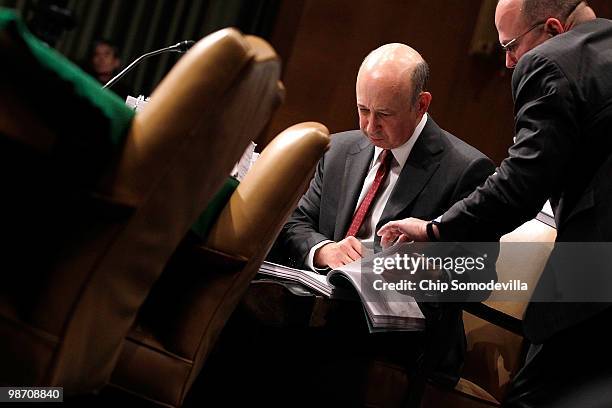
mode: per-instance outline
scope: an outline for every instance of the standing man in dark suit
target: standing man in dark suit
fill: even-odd
[[[612,242],[612,62],[612,21],[597,18],[586,2],[577,0],[500,0],[497,6],[495,21],[501,43],[506,52],[506,66],[514,69],[512,82],[515,111],[516,141],[495,174],[467,198],[457,203],[437,221],[410,219],[388,223],[379,232],[384,244],[397,239],[460,241],[465,240],[495,240],[535,216],[546,200],[551,199],[557,226],[557,242]],[[524,333],[532,343],[525,365],[515,378],[506,402],[506,407],[573,406],[612,407],[612,363],[612,337],[601,330],[612,322],[610,303],[556,303],[530,302],[524,317]],[[552,264],[564,246],[556,245],[539,284],[559,277]],[[577,267],[565,272],[570,276],[560,278],[591,279],[597,271]]]
[[[427,113],[432,97],[424,88],[429,74],[428,66],[418,52],[403,44],[387,44],[371,52],[363,62],[357,77],[356,95],[360,129],[332,135],[331,147],[319,164],[313,181],[281,234],[281,240],[287,246],[298,266],[321,269],[338,267],[362,257],[364,243],[379,243],[374,231],[388,221],[409,216],[428,218],[437,216],[480,184],[494,169],[492,162],[482,153],[440,128]],[[375,195],[371,195],[372,185],[379,184]],[[381,168],[388,170],[383,178]]]

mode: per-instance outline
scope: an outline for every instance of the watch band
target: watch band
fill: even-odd
[[[432,220],[433,221],[429,221],[426,225],[426,231],[428,239],[432,242],[436,242],[440,240],[436,237],[433,227],[435,225],[439,225],[439,222]]]

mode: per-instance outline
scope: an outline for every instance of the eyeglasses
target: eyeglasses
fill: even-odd
[[[536,23],[523,33],[512,39],[505,44],[500,45],[503,51],[507,53],[514,53],[516,50],[518,46],[518,40],[532,31],[536,28],[545,23],[547,21],[541,21]]]

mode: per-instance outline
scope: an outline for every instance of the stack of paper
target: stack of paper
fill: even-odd
[[[361,269],[362,262],[367,262],[366,257],[332,271],[326,276],[311,271],[296,269],[264,261],[258,273],[297,282],[327,297],[334,298],[355,298],[354,294],[356,291],[362,302],[368,323],[371,332],[392,330],[399,331],[411,331],[425,329],[425,318],[416,302],[411,296],[395,292],[384,291],[376,292],[362,288]]]
[[[327,281],[326,276],[314,272],[292,268],[265,261],[260,268],[259,273],[280,278],[298,282],[330,298],[334,289]]]
[[[255,152],[256,144],[252,142],[250,142],[243,154],[241,158],[235,165],[231,173],[229,173],[240,181],[242,181],[252,166],[259,156],[259,154]]]
[[[330,272],[327,277],[329,282],[336,286],[345,286],[347,282],[356,289],[362,301],[367,318],[368,324],[371,332],[392,330],[397,331],[410,331],[423,330],[425,326],[425,318],[414,298],[405,294],[390,290],[376,291],[371,288],[364,288],[361,284],[371,284],[372,279],[363,279],[361,266],[376,255],[372,256],[350,263]],[[381,254],[389,256],[393,253],[395,249],[387,249]]]

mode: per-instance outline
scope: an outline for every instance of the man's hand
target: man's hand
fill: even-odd
[[[428,241],[428,238],[426,229],[427,221],[422,220],[415,218],[406,218],[406,219],[389,222],[379,229],[377,235],[381,237],[381,246],[386,247],[392,244],[397,240],[397,242],[412,241]]]
[[[350,236],[338,242],[329,243],[316,250],[313,261],[316,268],[324,268],[329,267],[333,269],[362,258],[362,245],[360,241],[352,236]]]

